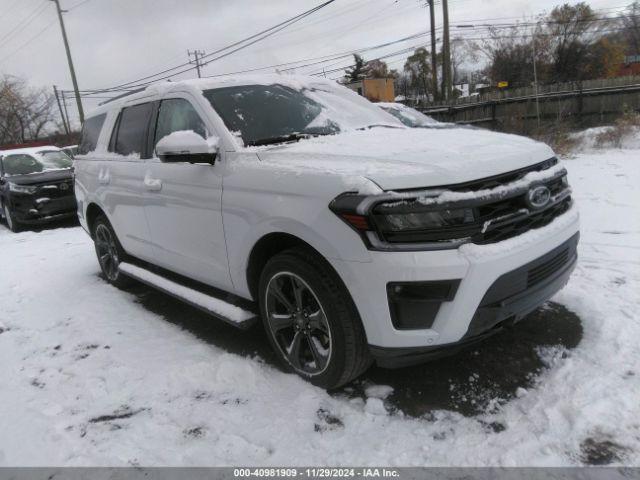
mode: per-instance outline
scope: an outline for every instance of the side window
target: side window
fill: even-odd
[[[151,103],[147,103],[124,108],[121,112],[115,128],[113,132],[109,150],[122,155],[139,154],[143,157],[146,140],[147,129],[153,108]]]
[[[78,149],[78,154],[86,154],[96,149],[99,136],[106,118],[106,114],[103,114],[87,119],[84,123],[82,128],[81,139]]]
[[[176,131],[191,130],[206,139],[207,134],[205,124],[190,102],[184,99],[168,99],[162,101],[160,105],[155,133],[154,147],[162,138]]]

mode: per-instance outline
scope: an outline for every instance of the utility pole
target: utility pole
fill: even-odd
[[[443,77],[445,88],[444,96],[447,100],[451,98],[452,94],[452,78],[451,67],[450,44],[449,19],[448,8],[448,0],[442,0],[443,16]]]
[[[438,100],[438,91],[437,58],[436,35],[435,26],[435,17],[434,0],[427,0],[429,8],[430,22],[431,46],[431,64],[432,76],[433,94],[434,100]]]
[[[81,124],[84,123],[84,113],[75,72],[65,27],[62,14],[63,12],[60,7],[59,0],[50,0],[55,3],[56,7],[64,43],[70,72],[75,94],[79,117]]]
[[[53,86],[54,94],[56,99],[60,114],[63,124],[64,129],[67,135],[69,135],[70,131],[61,105],[60,100],[58,93],[57,87],[55,85]]]
[[[188,50],[189,62],[191,64],[195,64],[197,72],[198,78],[201,78],[201,66],[200,61],[201,57],[205,54],[205,52],[201,50],[196,50],[192,51]],[[193,55],[194,57],[194,61],[191,61],[191,56]]]
[[[537,122],[537,126],[539,130],[540,127],[540,112],[539,108],[538,87],[537,73],[536,60],[537,55],[536,52],[536,38],[534,33],[532,41],[533,57],[533,65],[534,80],[535,90],[536,112]]]
[[[65,113],[65,116],[67,120],[67,124],[70,132],[72,129],[72,125],[71,127],[70,119],[67,108],[67,103],[64,91],[61,91],[60,93],[62,101],[63,108]]]

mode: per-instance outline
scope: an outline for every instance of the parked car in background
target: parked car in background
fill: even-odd
[[[65,218],[73,218],[76,214],[76,204],[73,183],[72,160],[58,148],[53,146],[37,147],[0,151],[0,207],[1,215],[10,229],[15,232],[25,225],[38,225]]]
[[[77,153],[78,151],[78,145],[69,145],[71,146],[66,146],[61,148],[61,150],[71,158],[73,159]]]
[[[400,103],[379,102],[375,104],[392,115],[402,122],[406,126],[414,128],[427,127],[432,127],[438,125],[445,125],[413,108]]]
[[[348,89],[326,79],[281,75],[181,81],[159,84],[102,106],[87,117],[75,166],[79,219],[92,238],[104,277],[114,285],[123,287],[133,277],[243,328],[260,318],[275,352],[286,367],[319,386],[332,389],[357,377],[374,361],[385,368],[410,365],[479,340],[523,318],[563,287],[576,263],[578,220],[565,170],[547,145],[526,138],[478,129],[438,128],[407,128],[393,116]]]

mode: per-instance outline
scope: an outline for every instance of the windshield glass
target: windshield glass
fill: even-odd
[[[415,128],[417,127],[432,126],[438,123],[437,121],[413,108],[402,105],[386,105],[380,104],[380,107],[400,120],[404,125]]]
[[[363,98],[343,87],[320,84],[310,84],[303,87],[283,84],[257,85],[257,84],[233,86],[204,90],[203,94],[221,117],[228,129],[247,146],[274,143],[302,138],[306,135],[328,135],[351,129],[365,128],[378,125],[394,127],[401,127],[397,121]]]
[[[65,153],[58,151],[45,151],[33,155],[29,154],[11,154],[6,156],[2,159],[4,171],[7,176],[37,173],[50,170],[68,169],[72,167],[72,161]]]

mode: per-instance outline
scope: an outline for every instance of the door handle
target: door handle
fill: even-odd
[[[153,191],[157,191],[161,190],[162,186],[162,181],[159,179],[155,179],[147,175],[144,179],[144,184],[147,190]]]
[[[110,182],[110,176],[108,171],[102,170],[101,170],[98,175],[98,183],[102,185],[108,185]]]

